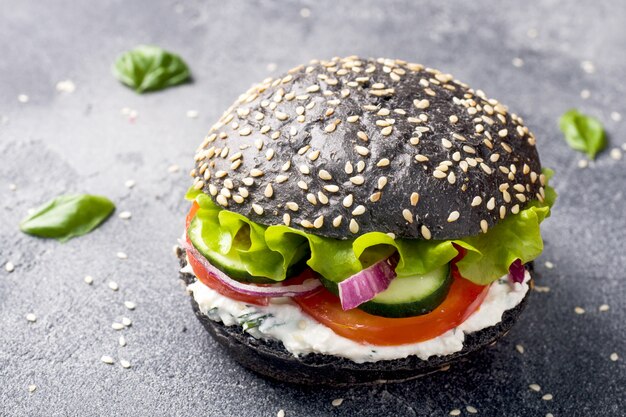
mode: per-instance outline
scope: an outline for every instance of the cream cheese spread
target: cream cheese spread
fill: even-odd
[[[459,326],[435,338],[422,342],[392,346],[382,346],[360,343],[336,334],[328,327],[316,321],[301,310],[299,306],[288,298],[273,298],[267,306],[251,305],[225,297],[197,280],[186,288],[199,305],[200,311],[212,320],[221,322],[228,326],[238,325],[255,338],[279,340],[288,351],[297,356],[315,353],[344,357],[359,363],[398,359],[414,355],[425,361],[432,356],[442,356],[461,351],[466,334],[476,332],[499,323],[504,312],[517,306],[525,296],[529,288],[530,274],[526,272],[523,284],[511,285],[506,275],[491,284],[486,297],[478,310]],[[192,268],[188,264],[181,272],[193,274]]]

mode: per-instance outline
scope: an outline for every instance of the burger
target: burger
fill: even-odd
[[[301,384],[353,385],[406,380],[449,367],[450,363],[489,345],[509,330],[524,308],[532,283],[530,262],[544,249],[539,224],[548,216],[556,194],[547,184],[551,173],[542,169],[534,137],[521,118],[501,104],[446,73],[417,64],[394,59],[363,59],[353,56],[313,61],[253,86],[225,111],[196,150],[193,183],[185,197],[192,203],[178,251],[182,274],[196,315],[211,336],[245,367],[274,379]]]

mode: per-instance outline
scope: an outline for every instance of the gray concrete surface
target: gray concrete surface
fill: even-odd
[[[460,1],[313,1],[185,2],[140,0],[100,2],[0,0],[0,265],[0,416],[126,415],[211,416],[275,416],[282,408],[287,416],[444,416],[457,407],[467,416],[467,404],[488,416],[613,416],[626,414],[625,210],[626,160],[613,160],[606,151],[586,170],[576,166],[583,156],[567,148],[555,124],[559,114],[574,106],[603,120],[614,148],[625,143],[626,125],[611,112],[626,114],[625,90],[626,6],[620,1],[544,1],[500,4]],[[238,367],[204,334],[177,279],[177,264],[170,251],[182,228],[186,204],[182,199],[194,150],[213,121],[252,82],[313,58],[351,54],[397,57],[443,69],[504,102],[524,118],[537,135],[543,163],[557,170],[554,184],[561,195],[552,218],[545,223],[546,251],[537,263],[538,285],[551,288],[549,292],[536,292],[517,326],[501,343],[449,371],[402,385],[336,390],[298,388],[264,380]],[[29,209],[63,192],[86,192],[106,194],[133,217],[123,221],[116,215],[94,233],[62,244],[21,235],[16,226]],[[195,83],[141,97],[116,82],[109,69],[117,54],[140,43],[154,43],[182,54],[193,70]],[[77,85],[75,93],[57,93],[55,83],[69,78]],[[110,324],[124,315],[132,319],[132,328],[114,331]],[[134,123],[120,112],[125,106],[138,112]],[[580,64],[589,59],[596,69],[589,74]],[[107,353],[117,362],[108,366],[99,360]],[[134,312],[123,307],[125,299],[138,303]],[[117,293],[106,287],[110,279],[120,284]],[[118,359],[128,359],[133,367],[123,370]],[[187,118],[187,110],[198,110],[199,118]],[[346,399],[338,408],[330,405],[334,398]],[[82,281],[87,274],[95,278],[91,287]],[[38,316],[33,324],[24,319],[29,312]],[[3,266],[9,261],[16,265],[10,274]],[[20,94],[29,95],[27,104],[17,101]],[[527,388],[534,383],[541,385],[541,393]],[[124,185],[130,178],[137,182],[131,190]],[[168,172],[173,163],[181,167],[179,172]],[[128,253],[128,259],[118,259],[117,251]],[[122,333],[129,344],[117,346]],[[598,310],[602,303],[611,306],[605,313]],[[581,98],[582,89],[590,91],[590,98]],[[515,58],[523,59],[523,66],[512,65]],[[585,308],[585,314],[575,314],[575,307]],[[553,400],[541,400],[549,392]]]

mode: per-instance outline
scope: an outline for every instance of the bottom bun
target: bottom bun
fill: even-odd
[[[498,324],[466,335],[461,351],[446,356],[434,356],[425,361],[413,355],[406,358],[373,362],[357,363],[345,358],[315,353],[296,357],[285,349],[281,342],[274,340],[257,339],[245,332],[241,326],[228,326],[210,319],[200,311],[197,302],[191,297],[192,306],[197,318],[216,341],[225,348],[232,358],[248,369],[267,377],[284,382],[308,385],[323,385],[335,387],[400,382],[417,378],[434,372],[448,370],[451,364],[492,344],[507,333],[517,320],[527,303],[530,290],[521,302],[514,308],[504,312],[502,319]],[[195,276],[181,272],[181,277],[187,285],[195,281]],[[181,266],[185,265],[184,253],[180,253]],[[532,289],[533,283],[532,279],[529,283]]]

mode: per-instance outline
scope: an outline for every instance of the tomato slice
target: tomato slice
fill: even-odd
[[[457,268],[453,266],[453,280],[447,297],[437,309],[427,314],[408,318],[388,318],[372,315],[358,309],[344,311],[337,296],[322,288],[317,292],[307,296],[297,297],[293,299],[303,310],[317,321],[332,329],[336,333],[347,338],[358,342],[390,346],[425,341],[436,337],[459,325],[478,309],[488,292],[488,286],[479,286],[463,278],[459,273]]]
[[[186,231],[188,229],[191,222],[195,216],[199,208],[198,202],[194,201],[186,217],[185,228]]]
[[[330,328],[337,334],[358,342],[390,346],[424,341],[434,338],[459,325],[478,309],[486,296],[489,286],[479,286],[463,278],[453,263],[462,258],[465,251],[459,247],[459,256],[453,260],[452,272],[453,280],[447,297],[437,309],[425,315],[405,318],[388,318],[372,315],[358,309],[344,311],[337,296],[322,287],[315,293],[300,297],[294,297],[294,301],[308,314],[316,320]],[[195,275],[202,283],[229,298],[251,304],[266,306],[271,298],[246,295],[231,289],[205,270],[194,256],[187,251],[188,258]],[[307,268],[303,273],[288,280],[289,284],[302,282],[316,274]],[[186,227],[188,227],[198,209],[198,204],[194,202],[186,218]]]

